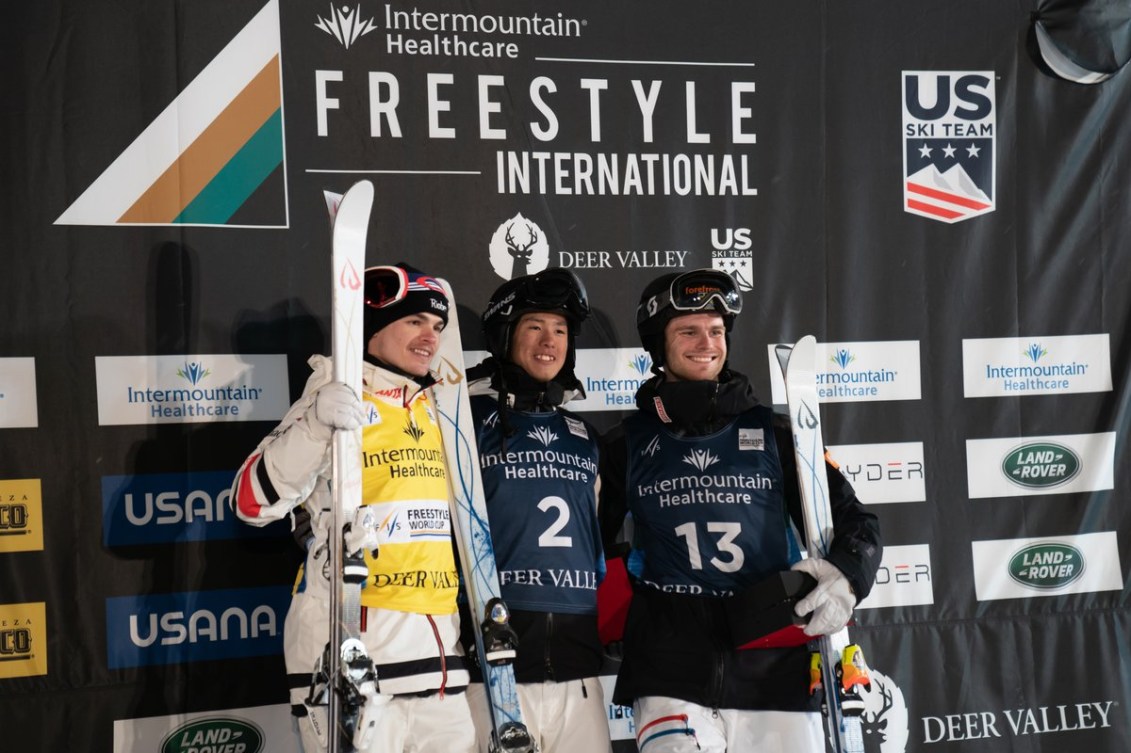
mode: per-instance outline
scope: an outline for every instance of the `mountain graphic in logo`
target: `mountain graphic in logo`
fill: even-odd
[[[688,455],[683,458],[683,461],[697,468],[698,470],[703,471],[718,461],[718,457],[714,456],[710,451],[704,450],[692,450]]]
[[[1036,363],[1044,356],[1049,352],[1043,346],[1038,343],[1031,343],[1023,353],[1024,356],[1034,363]]]
[[[330,18],[324,18],[318,15],[315,27],[332,36],[347,49],[362,36],[378,28],[372,18],[365,20],[360,19],[360,4],[351,9],[345,5],[338,9],[330,2]]]
[[[211,374],[211,371],[203,366],[200,362],[195,362],[190,364],[186,363],[183,367],[176,372],[178,376],[188,381],[190,384],[195,385]]]
[[[527,433],[528,437],[540,442],[547,447],[558,438],[554,432],[546,427],[538,426]]]
[[[830,361],[843,369],[847,368],[849,364],[855,361],[855,356],[847,349],[842,348],[836,350]]]
[[[406,422],[403,432],[418,443],[425,433],[415,422],[410,415]]]
[[[240,227],[287,227],[281,76],[281,51],[278,0],[271,0],[56,220],[56,225],[194,225]],[[244,212],[239,211],[254,195],[258,199]]]
[[[651,371],[652,359],[646,354],[641,354],[630,360],[629,365],[632,370],[643,376],[649,376]]]
[[[906,210],[951,223],[993,210],[993,201],[975,183],[961,165],[957,164],[942,172],[932,163],[906,178]]]

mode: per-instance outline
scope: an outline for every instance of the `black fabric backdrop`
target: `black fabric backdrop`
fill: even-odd
[[[209,367],[221,355],[285,354],[289,400],[301,391],[309,354],[329,350],[328,231],[323,189],[341,191],[363,176],[377,187],[368,254],[370,264],[405,260],[454,282],[467,347],[482,349],[476,315],[503,275],[506,252],[494,239],[519,214],[540,231],[534,263],[573,266],[588,287],[597,312],[579,340],[583,349],[637,348],[633,312],[639,291],[656,273],[712,265],[712,255],[740,261],[753,286],[732,342],[732,365],[749,374],[766,403],[773,397],[766,345],[813,334],[824,344],[918,342],[919,399],[828,402],[824,407],[829,445],[922,442],[925,501],[876,505],[888,546],[929,545],[929,601],[860,610],[857,634],[878,674],[869,707],[870,751],[1123,751],[1129,730],[1127,445],[1131,228],[1130,81],[1122,70],[1095,86],[1057,79],[1035,55],[1031,2],[963,0],[912,2],[487,2],[355,3],[352,8],[307,0],[265,5],[280,34],[283,155],[230,217],[195,225],[59,219],[265,6],[261,1],[51,0],[10,6],[0,34],[1,172],[8,188],[0,209],[0,489],[8,506],[1,512],[0,587],[0,728],[12,750],[181,750],[129,741],[128,720],[282,704],[286,695],[277,637],[238,656],[161,654],[137,665],[116,658],[128,642],[114,600],[247,589],[261,600],[289,585],[299,556],[284,525],[264,537],[235,526],[143,544],[120,542],[104,528],[106,489],[167,473],[181,489],[203,488],[236,469],[273,420],[100,424],[96,359],[169,357]],[[979,142],[993,163],[992,210],[951,224],[905,211],[904,129],[906,73],[992,74],[992,128]],[[574,177],[514,192],[498,176],[499,152],[538,161],[537,152],[618,156],[685,153],[731,162],[756,195],[566,194]],[[1110,340],[1087,356],[1093,372],[1110,357],[1111,384],[1082,391],[965,397],[963,341],[1016,337],[1012,353],[1049,339],[1103,334]],[[1113,482],[1066,493],[1056,487],[977,497],[968,478],[967,440],[995,438],[1014,443],[1113,432],[1113,452],[1082,458],[1114,469]],[[1107,533],[1086,571],[1115,570],[1115,582],[979,600],[972,541],[1002,541],[1003,563],[1024,543]],[[371,130],[371,109],[396,80],[400,136]],[[346,44],[316,26],[348,11],[376,27]],[[507,34],[484,24],[537,14],[555,33]],[[650,136],[632,87],[661,81]],[[456,39],[514,45],[514,57],[476,57]],[[319,71],[341,72],[324,84],[338,102],[319,133]],[[454,50],[408,55],[404,45],[442,39]],[[735,101],[750,112],[734,126],[733,82],[753,82]],[[594,409],[586,416],[606,430],[624,413]],[[530,91],[539,76],[553,81],[539,108]],[[270,729],[265,750],[282,749],[287,729]],[[429,78],[440,74],[434,99],[450,103],[429,114]],[[428,28],[473,17],[479,30]],[[134,612],[144,634],[154,600]],[[543,141],[549,108],[560,129]],[[430,133],[430,116],[454,136]],[[1089,4],[1090,12],[1114,14],[1113,5]],[[1121,51],[1126,25],[1112,24]],[[505,134],[484,138],[480,123]],[[32,403],[34,422],[18,420]]]

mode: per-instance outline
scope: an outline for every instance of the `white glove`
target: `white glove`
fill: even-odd
[[[318,390],[314,401],[305,413],[313,434],[328,441],[333,430],[354,430],[365,424],[366,416],[359,397],[349,386],[341,382],[330,382]]]
[[[795,605],[795,614],[802,617],[811,614],[808,622],[804,627],[805,634],[812,636],[828,635],[837,632],[846,626],[851,616],[857,600],[846,577],[836,566],[824,559],[808,558],[795,563],[791,569],[807,573],[817,580],[817,586]]]
[[[346,554],[352,554],[364,549],[376,556],[379,546],[379,533],[377,515],[370,506],[363,505],[355,512],[354,519],[344,536]]]

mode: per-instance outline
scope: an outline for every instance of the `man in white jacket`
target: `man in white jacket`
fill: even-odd
[[[309,699],[312,673],[328,642],[330,577],[327,546],[330,450],[333,430],[362,428],[363,505],[376,514],[379,558],[366,554],[369,576],[362,592],[361,637],[375,666],[383,707],[368,753],[414,750],[423,753],[449,753],[474,750],[474,733],[464,691],[469,680],[459,639],[459,620],[456,603],[459,582],[453,550],[446,472],[439,427],[427,388],[435,382],[429,369],[449,314],[449,303],[436,279],[401,266],[366,269],[365,358],[361,399],[344,383],[330,381],[330,360],[317,354],[309,360],[313,370],[302,396],[239,469],[231,497],[241,520],[262,526],[302,508],[309,517],[310,535],[306,537],[307,555],[285,623],[284,648],[292,705],[306,753],[316,753],[327,749],[326,706]]]

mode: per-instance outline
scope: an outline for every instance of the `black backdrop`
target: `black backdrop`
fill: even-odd
[[[368,261],[405,260],[454,282],[465,343],[481,350],[476,315],[492,289],[514,272],[507,244],[532,252],[528,268],[572,266],[588,286],[597,314],[579,340],[591,390],[586,415],[603,430],[615,424],[648,364],[634,336],[634,303],[645,282],[665,270],[715,265],[736,273],[749,292],[732,345],[732,365],[748,373],[766,403],[776,398],[766,345],[814,333],[827,362],[826,438],[881,518],[888,550],[878,589],[858,613],[858,636],[878,674],[868,701],[870,751],[1124,751],[1128,734],[1127,403],[1131,157],[1126,15],[1116,5],[958,0],[904,3],[626,2],[393,2],[56,0],[10,7],[0,35],[4,200],[0,205],[0,700],[0,729],[23,750],[185,750],[202,727],[264,737],[264,750],[288,750],[279,633],[297,554],[284,524],[262,534],[233,523],[223,490],[238,464],[302,388],[308,354],[328,351],[328,230],[323,194],[368,177],[377,187]],[[1044,19],[1065,60],[1111,76],[1091,84],[1059,77],[1039,54],[1035,18]],[[617,734],[632,734],[623,710],[609,709]]]

